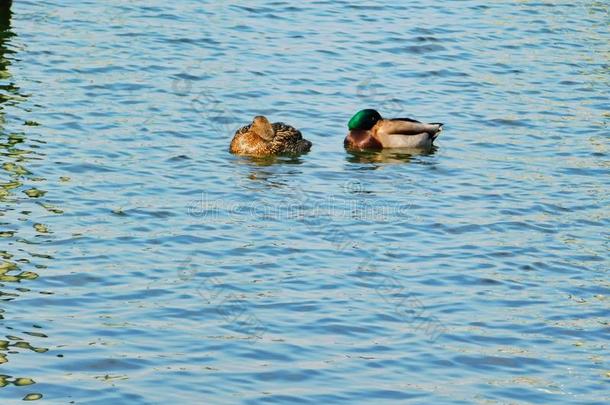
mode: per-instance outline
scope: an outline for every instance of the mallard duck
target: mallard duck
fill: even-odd
[[[348,124],[349,132],[344,141],[345,148],[361,150],[392,148],[430,148],[441,130],[442,130],[443,123],[424,123],[408,118],[383,119],[381,115],[374,109],[365,109],[356,113],[351,119]]]
[[[296,154],[308,152],[313,144],[310,141],[303,139],[301,132],[295,128],[280,122],[271,124],[267,118],[263,116],[256,116],[251,124],[245,126],[237,130],[230,144],[230,152],[243,155],[260,156],[282,154]]]

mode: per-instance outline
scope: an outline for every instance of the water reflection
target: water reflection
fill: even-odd
[[[300,169],[295,169],[304,162],[302,156],[281,156],[250,157],[246,156],[236,156],[237,167],[239,172],[235,174],[240,180],[240,184],[245,186],[252,181],[261,182],[271,187],[276,187],[283,188],[288,184],[282,180],[282,174],[289,174],[293,176],[297,176],[301,173]],[[241,170],[241,167],[244,167],[248,170]],[[291,166],[296,168],[292,170]]]
[[[11,29],[10,18],[11,20],[10,2],[7,2],[0,0],[0,80],[4,81],[10,79],[11,75],[8,69],[11,63],[7,56],[15,52],[11,50],[8,47],[11,38],[15,36]],[[1,106],[2,104],[14,99],[19,99],[18,91],[19,89],[11,82],[7,83],[0,83],[0,110],[0,125],[5,123],[3,108]]]
[[[0,23],[2,26],[2,28],[6,27],[9,25],[9,21],[11,16],[11,10],[12,0],[0,0]]]
[[[298,165],[302,164],[304,162],[303,155],[280,155],[278,156],[262,156],[258,157],[252,156],[237,156],[236,158],[238,163],[244,163],[249,165],[262,166],[262,167],[271,166],[275,164]]]
[[[608,381],[605,375],[608,295],[605,257],[607,220],[607,136],[597,122],[606,95],[580,72],[600,72],[606,62],[598,52],[608,45],[593,43],[583,26],[607,37],[582,7],[558,5],[564,2],[460,2],[419,2],[416,10],[423,23],[404,26],[412,10],[397,3],[380,8],[346,2],[270,2],[225,6],[214,24],[206,20],[208,2],[113,2],[117,21],[106,2],[50,2],[42,14],[39,2],[15,2],[12,29],[18,36],[4,41],[11,78],[0,83],[21,87],[4,98],[5,125],[0,124],[0,148],[0,183],[6,180],[6,200],[0,201],[0,248],[13,266],[4,275],[38,272],[38,280],[3,281],[0,353],[5,354],[0,402],[16,403],[34,390],[43,393],[47,402],[148,403],[189,395],[228,403],[359,402],[515,402],[525,398],[536,403],[600,403]],[[445,121],[476,136],[441,136],[435,156],[421,156],[422,151],[385,151],[349,155],[341,146],[346,115],[365,103],[395,114]],[[257,113],[263,105],[269,115],[290,117],[317,141],[311,153],[298,158],[249,159],[229,155],[227,132],[210,133],[211,122],[224,125]],[[174,91],[176,71],[184,71],[192,92],[179,98]],[[253,319],[265,327],[263,339],[248,339]],[[431,343],[436,324],[447,328],[445,335]],[[142,121],[154,119],[157,124],[139,132]],[[50,347],[45,355],[24,347]],[[56,295],[38,296],[44,285]],[[40,120],[41,127],[22,125],[29,120]],[[37,384],[17,386],[28,376]],[[56,259],[32,255],[48,252]]]
[[[377,151],[351,151],[347,150],[346,160],[351,163],[358,163],[362,164],[375,163],[394,163],[392,164],[408,163],[412,161],[415,156],[427,156],[435,154],[438,148],[434,146],[428,150],[422,149],[403,148],[395,149],[385,149]]]
[[[24,249],[17,247],[17,243],[29,243],[23,236],[18,237],[20,230],[19,222],[24,222],[33,211],[25,208],[29,200],[44,197],[45,191],[35,187],[24,188],[26,180],[34,182],[44,180],[33,176],[26,166],[29,159],[41,153],[27,147],[27,137],[25,133],[16,133],[7,127],[6,107],[16,105],[27,98],[14,83],[10,69],[12,56],[15,52],[12,48],[12,39],[16,36],[11,27],[11,1],[0,1],[0,159],[2,170],[0,180],[0,201],[2,205],[0,209],[0,238],[8,249],[0,251],[0,300],[6,304],[18,299],[20,295],[32,292],[22,283],[39,278],[38,274],[26,269],[33,264],[28,257],[22,257]],[[47,337],[38,325],[30,325],[31,330],[19,330],[9,325],[6,309],[1,309],[0,314],[4,329],[3,334],[6,339],[0,339],[0,364],[9,363],[9,355],[27,351],[38,353],[48,352],[47,348],[39,347],[26,340],[25,336],[33,337],[38,341]],[[1,374],[0,379],[0,388],[11,386],[20,387],[36,384],[32,378]],[[36,234],[43,235],[49,232],[47,226],[37,222],[33,227]],[[39,399],[42,395],[34,393],[22,393],[29,400]],[[26,126],[37,125],[31,121],[25,121]],[[39,263],[34,267],[44,268]],[[34,252],[29,255],[35,257]]]

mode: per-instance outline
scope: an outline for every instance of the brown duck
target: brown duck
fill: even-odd
[[[381,115],[374,109],[366,109],[360,111],[353,116],[348,124],[349,132],[344,141],[344,146],[349,149],[362,150],[392,148],[409,148],[428,149],[430,148],[442,129],[443,123],[424,123],[408,118],[383,119]]]
[[[245,126],[237,130],[230,144],[230,152],[235,154],[255,156],[261,156],[283,154],[298,154],[308,152],[313,144],[310,141],[303,139],[301,132],[292,126],[280,122],[271,124],[267,118],[263,116],[256,116],[251,124]]]

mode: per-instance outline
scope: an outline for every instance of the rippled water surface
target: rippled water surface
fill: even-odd
[[[420,1],[416,2],[266,1],[255,2],[15,0],[11,17],[0,18],[0,388],[0,404],[20,403],[25,399],[52,404],[155,404],[159,403],[254,404],[438,403],[457,404],[557,403],[606,404],[610,402],[609,156],[610,6],[606,1]],[[342,147],[347,121],[358,108],[375,107],[385,116],[407,116],[447,124],[434,150],[349,154]],[[310,153],[296,158],[253,159],[234,157],[226,151],[233,131],[259,114],[297,126],[315,145]]]

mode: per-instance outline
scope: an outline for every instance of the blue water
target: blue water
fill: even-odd
[[[420,1],[416,2],[278,1],[255,2],[15,0],[12,18],[0,22],[0,299],[0,404],[22,403],[23,398],[51,404],[264,404],[431,403],[455,404],[606,404],[610,402],[609,156],[610,6],[606,1]],[[357,109],[375,107],[385,116],[406,116],[447,124],[433,151],[419,154],[402,150],[349,155],[342,146],[347,121]],[[252,159],[232,156],[227,150],[232,133],[259,113],[295,126],[315,145],[310,153],[296,158]]]

